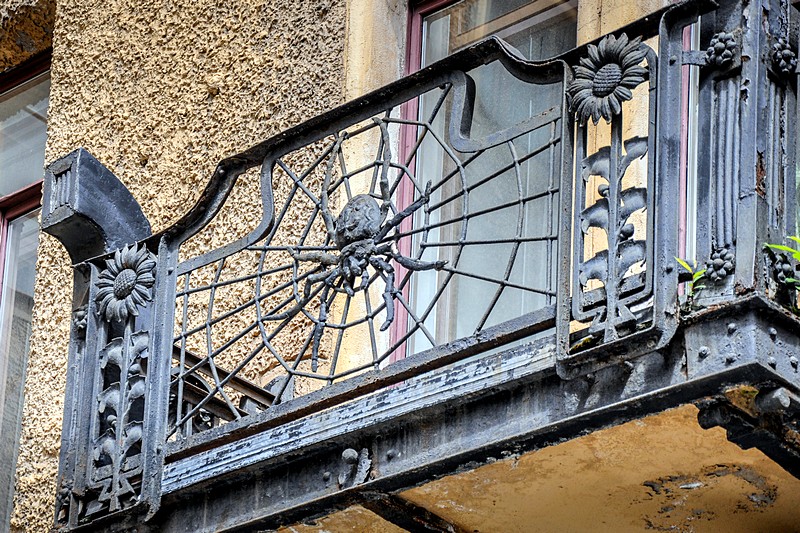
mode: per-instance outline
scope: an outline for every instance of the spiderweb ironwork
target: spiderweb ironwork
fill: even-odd
[[[551,80],[519,105],[527,106],[522,118],[490,94],[472,98],[470,78],[457,78],[291,151],[266,159],[261,171],[265,220],[263,238],[192,258],[178,264],[170,419],[172,435],[185,436],[261,411],[275,404],[365,371],[380,371],[389,361],[462,338],[555,302],[564,107],[562,80]],[[530,88],[536,87],[513,76],[513,82]],[[480,68],[472,76],[481,80]]]

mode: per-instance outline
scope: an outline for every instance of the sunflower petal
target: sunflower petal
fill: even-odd
[[[629,67],[622,72],[623,79],[630,77],[635,77],[643,79],[648,73],[647,69],[638,65],[633,66]]]
[[[614,115],[618,115],[622,112],[622,107],[621,103],[614,93],[613,93],[606,98],[610,107],[611,111]]]
[[[123,300],[126,309],[129,315],[134,316],[138,316],[138,310],[136,305],[130,297],[130,295]]]
[[[577,70],[578,67],[582,67],[592,74],[590,75],[594,77],[594,73],[600,68],[592,62],[590,58],[584,57],[579,60],[579,64],[574,67]]]
[[[102,272],[108,272],[110,275],[115,277],[120,271],[119,265],[115,259],[106,261],[106,269]]]
[[[143,285],[147,287],[152,287],[156,279],[149,273],[145,273],[137,277],[137,284]]]
[[[131,293],[137,294],[143,301],[143,303],[151,300],[152,298],[151,291],[143,286],[139,285],[136,285]]]
[[[621,84],[614,89],[613,93],[621,102],[631,100],[633,96],[631,90]]]
[[[595,68],[599,67],[602,63],[598,49],[596,46],[590,44],[587,46],[587,50],[588,56],[592,63]]]
[[[626,47],[629,43],[628,36],[623,33],[619,38],[615,40],[609,48],[609,59],[618,60],[621,56],[622,52]]]
[[[606,121],[610,122],[612,117],[612,112],[611,108],[609,104],[609,97],[603,97],[600,101],[600,112],[602,116]]]
[[[582,90],[589,89],[590,91],[593,85],[592,80],[586,79],[575,79],[570,85],[568,91],[576,94]]]
[[[95,299],[97,301],[99,301],[103,299],[108,295],[112,295],[114,291],[112,287],[101,287],[97,292]]]
[[[601,117],[600,104],[599,100],[596,105],[593,106],[591,110],[592,114],[592,119],[595,125],[598,123]]]
[[[598,50],[600,57],[603,59],[597,63],[601,64],[605,63],[609,56],[608,52],[610,47],[612,47],[616,40],[613,35],[608,35],[601,39],[598,45]]]
[[[641,47],[641,37],[637,37],[627,42],[625,46],[621,48],[620,53],[620,57],[625,56],[637,50]]]
[[[620,63],[621,68],[624,70],[632,66],[640,64],[646,56],[646,50],[640,50],[623,56]]]
[[[144,306],[148,300],[145,298],[141,292],[134,289],[129,296],[137,306]]]

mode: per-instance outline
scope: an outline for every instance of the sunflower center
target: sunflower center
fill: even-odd
[[[612,93],[619,84],[622,79],[622,71],[619,65],[613,63],[602,66],[596,73],[593,81],[592,90],[593,94],[597,97],[605,97]]]
[[[134,288],[137,280],[137,275],[135,271],[129,268],[121,271],[116,277],[113,288],[114,296],[119,300],[123,299],[129,295],[130,295]]]

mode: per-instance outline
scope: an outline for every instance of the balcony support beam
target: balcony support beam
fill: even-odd
[[[378,499],[365,501],[362,506],[389,522],[411,533],[468,533],[463,528],[446,520],[427,509],[398,496],[392,495],[387,495]]]

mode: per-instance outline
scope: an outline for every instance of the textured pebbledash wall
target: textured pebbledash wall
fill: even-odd
[[[83,146],[121,179],[136,197],[156,231],[167,226],[191,206],[219,160],[244,149],[285,128],[342,103],[344,96],[345,1],[247,0],[232,2],[220,0],[163,1],[159,0],[59,0],[54,31],[47,162]],[[67,255],[55,239],[41,235],[33,325],[12,531],[45,531],[50,529],[53,511],[64,392],[71,295],[71,274]],[[7,1],[0,4],[17,24],[27,25],[25,8]],[[239,233],[236,217],[229,217],[230,232]]]

